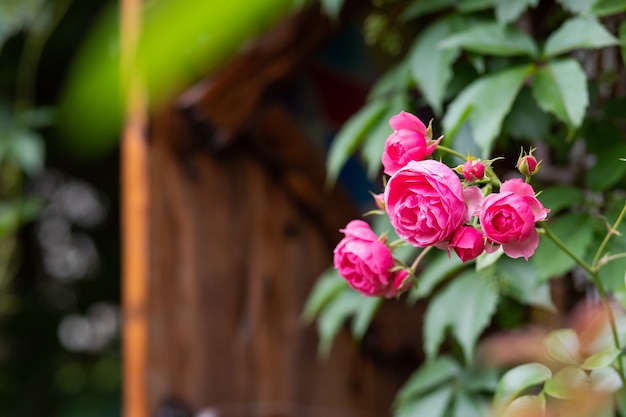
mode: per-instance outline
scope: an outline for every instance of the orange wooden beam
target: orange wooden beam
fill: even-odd
[[[147,320],[148,246],[148,150],[145,135],[147,120],[146,109],[141,79],[135,71],[135,54],[140,33],[142,0],[121,0],[121,78],[126,107],[126,120],[122,135],[121,151],[122,229],[122,288],[123,320],[122,341],[123,363],[123,417],[148,417],[149,410],[146,375],[147,371],[148,335]]]

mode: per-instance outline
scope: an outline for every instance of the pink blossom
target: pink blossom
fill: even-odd
[[[399,237],[415,246],[422,247],[433,245],[440,245],[449,239],[452,234],[462,223],[466,214],[466,208],[463,196],[463,188],[457,175],[447,166],[440,162],[433,160],[411,161],[394,175],[390,179],[385,190],[385,207],[391,223]]]
[[[470,159],[464,163],[462,169],[462,173],[466,181],[474,181],[479,180],[483,178],[485,174],[485,167],[483,163],[479,160],[475,159]]]
[[[361,220],[353,220],[346,225],[345,229],[341,229],[345,236],[334,249],[334,266],[351,287],[361,293],[368,296],[381,296],[392,297],[397,295],[407,287],[402,285],[406,275],[402,276],[400,273],[394,274],[391,270],[394,266],[394,261],[390,250],[371,229],[367,223]]]
[[[386,140],[384,152],[382,156],[382,162],[385,174],[393,175],[410,161],[421,161],[427,156],[433,153],[441,138],[435,141],[430,138],[432,134],[420,120],[415,116],[409,113],[403,111],[391,118],[389,123],[394,131]]]
[[[478,230],[470,226],[461,226],[456,230],[451,239],[450,246],[456,252],[460,259],[464,262],[474,259],[482,253],[485,247],[485,240],[483,234]]]
[[[465,204],[466,210],[464,219],[467,223],[470,221],[472,216],[476,215],[482,204],[483,199],[483,195],[481,189],[476,186],[472,186],[463,189],[463,196]]]
[[[512,258],[524,257],[526,260],[533,255],[538,245],[539,237],[534,223],[545,219],[549,210],[544,208],[542,204],[536,199],[534,191],[530,185],[519,179],[512,179],[503,183],[499,193],[491,194],[485,198],[479,216],[480,223],[483,231],[489,240],[492,249],[496,244],[501,244],[505,253]]]

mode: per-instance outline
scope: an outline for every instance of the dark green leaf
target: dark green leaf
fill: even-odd
[[[626,65],[626,20],[619,25],[618,35],[620,40],[621,46],[621,52],[622,60]]]
[[[550,216],[554,216],[560,211],[566,208],[570,208],[582,204],[585,198],[584,193],[581,189],[573,186],[553,186],[546,189],[538,196],[538,198],[546,208],[550,209]]]
[[[328,172],[327,181],[328,186],[334,184],[342,168],[361,143],[369,129],[378,122],[388,108],[388,102],[381,100],[376,100],[368,104],[351,117],[345,124],[332,142],[327,159],[327,170]]]
[[[509,26],[503,26],[495,22],[478,24],[473,25],[468,29],[450,36],[438,43],[438,46],[445,49],[453,49],[460,48],[475,52],[491,55],[502,56],[515,56],[520,55],[537,56],[538,49],[534,41],[525,33],[516,28]]]
[[[590,14],[600,17],[614,14],[621,13],[626,11],[626,0],[597,0],[590,10]]]
[[[436,114],[441,114],[443,98],[452,75],[452,65],[459,53],[459,48],[441,49],[437,47],[438,42],[455,32],[459,24],[459,19],[448,19],[437,21],[424,30],[417,39],[411,51],[410,56],[411,71],[419,87],[428,103],[432,106]]]
[[[594,18],[572,18],[566,22],[549,36],[545,44],[543,53],[544,57],[549,57],[565,53],[576,49],[593,48],[600,48],[617,44],[617,39],[609,32]]]
[[[385,100],[389,99],[391,97],[404,93],[410,80],[410,71],[408,62],[405,60],[388,70],[382,75],[377,80],[372,87],[368,95],[368,101],[372,101],[380,99]]]
[[[427,394],[414,399],[415,400],[406,403],[394,410],[393,417],[413,417],[418,416],[439,417],[443,417],[452,397],[453,387],[449,386],[444,386],[436,390]]]
[[[497,410],[503,410],[523,391],[528,388],[535,385],[541,384],[552,376],[550,369],[539,363],[530,363],[518,366],[506,372],[502,377],[497,386],[494,398],[494,405]]]
[[[626,143],[616,143],[602,148],[596,156],[597,158],[594,166],[586,172],[585,178],[587,186],[596,191],[604,191],[615,185],[625,177],[626,173],[626,162],[619,160],[626,157]]]
[[[550,224],[550,230],[578,256],[583,258],[590,246],[593,236],[593,229],[592,224],[588,215],[581,213],[567,214],[560,216]],[[571,270],[577,264],[573,260],[551,241],[547,237],[542,236],[538,247],[531,260],[533,263],[538,274],[538,280],[541,281],[554,277],[560,276]]]
[[[529,6],[536,6],[539,0],[518,0],[514,1],[508,0],[495,0],[495,11],[498,22],[503,23],[507,23],[512,22],[518,19],[524,12]]]
[[[456,0],[419,0],[417,1],[413,1],[404,11],[401,16],[404,21],[416,18],[426,14],[432,13],[446,8],[452,6],[456,3]]]
[[[580,361],[580,343],[577,335],[575,331],[571,329],[560,329],[551,332],[547,335],[544,341],[547,352],[552,358],[560,362],[570,365],[578,365]]]
[[[457,130],[463,122],[465,117],[469,117],[473,138],[482,151],[481,157],[488,159],[494,142],[501,130],[502,122],[509,111],[522,85],[534,68],[529,65],[518,67],[514,67],[501,72],[481,77],[464,89],[448,108],[443,120],[443,125],[447,135]]]
[[[550,286],[548,282],[539,282],[537,273],[533,264],[522,259],[513,259],[505,257],[499,260],[496,265],[496,274],[501,283],[502,291],[522,303],[543,308],[550,311],[557,311],[552,301],[551,296]]]
[[[440,252],[428,260],[426,266],[419,274],[418,279],[417,290],[413,293],[411,293],[409,302],[414,302],[421,298],[429,296],[435,287],[437,285],[452,274],[465,266],[457,256],[448,257],[446,253]]]
[[[478,337],[486,327],[495,311],[498,299],[498,295],[490,284],[486,282],[474,271],[467,271],[454,279],[450,284],[432,299],[425,314],[424,325],[424,347],[427,357],[433,358],[443,340],[446,328],[450,326],[453,334],[461,346],[467,362],[471,362],[475,345]]]
[[[354,315],[364,301],[364,297],[353,291],[348,289],[339,293],[336,297],[332,298],[320,312],[318,318],[318,333],[320,338],[319,347],[319,352],[321,356],[325,357],[329,354],[332,343],[335,337],[348,318]]]
[[[377,297],[361,297],[362,299],[357,310],[355,312],[351,328],[353,337],[358,340],[362,339],[368,329],[371,322],[375,314],[383,302],[383,298]]]
[[[396,396],[395,403],[399,406],[409,401],[413,398],[422,395],[426,392],[435,389],[444,383],[458,376],[461,372],[461,368],[457,362],[448,356],[441,356],[429,362],[427,362],[414,372],[400,390]]]
[[[477,11],[486,9],[492,7],[493,3],[493,0],[460,0],[458,2],[457,9],[464,13]]]
[[[489,408],[488,405],[480,395],[470,395],[463,391],[458,391],[455,397],[451,415],[453,417],[484,417],[490,414],[488,412]]]
[[[570,58],[557,61],[549,62],[546,66],[539,68],[535,74],[532,86],[532,92],[539,105],[543,110],[551,113],[564,122],[572,129],[577,128],[582,122],[589,101],[586,75],[578,62]]]
[[[533,141],[545,138],[548,134],[552,117],[539,108],[528,87],[523,87],[514,102],[510,112],[504,122],[505,129],[511,137]]]
[[[580,14],[587,12],[597,0],[558,0],[559,3],[566,9],[573,13]]]
[[[348,288],[347,282],[339,276],[338,271],[334,268],[330,268],[319,276],[314,286],[309,295],[301,318],[307,323],[312,322],[322,309],[326,306],[329,301]]]

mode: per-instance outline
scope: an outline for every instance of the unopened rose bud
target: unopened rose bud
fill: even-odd
[[[462,174],[466,181],[474,181],[479,180],[483,178],[485,174],[485,167],[482,161],[475,159],[471,159],[463,164],[462,169]]]
[[[384,194],[382,193],[378,194],[373,194],[374,200],[377,207],[382,210],[385,210]]]
[[[521,154],[517,162],[516,167],[521,174],[528,178],[537,173],[538,172],[541,161],[538,162],[532,154],[533,150],[532,148],[529,154]]]

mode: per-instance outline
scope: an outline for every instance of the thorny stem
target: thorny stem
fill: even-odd
[[[616,234],[617,230],[620,225],[626,214],[626,204],[625,204],[615,222],[611,227],[609,231],[601,243],[594,257],[592,264],[594,271],[598,271],[603,264],[599,263],[600,258],[606,247],[611,237]]]
[[[615,318],[611,308],[607,293],[595,269],[573,252],[555,235],[552,232],[545,223],[542,224],[545,235],[565,253],[569,256],[590,275],[597,290],[604,308],[605,308],[608,318],[611,330],[614,346],[621,351]],[[619,354],[617,364],[620,378],[623,384],[626,385],[626,377],[624,374],[624,368],[621,356]],[[622,210],[623,215],[624,210]]]

